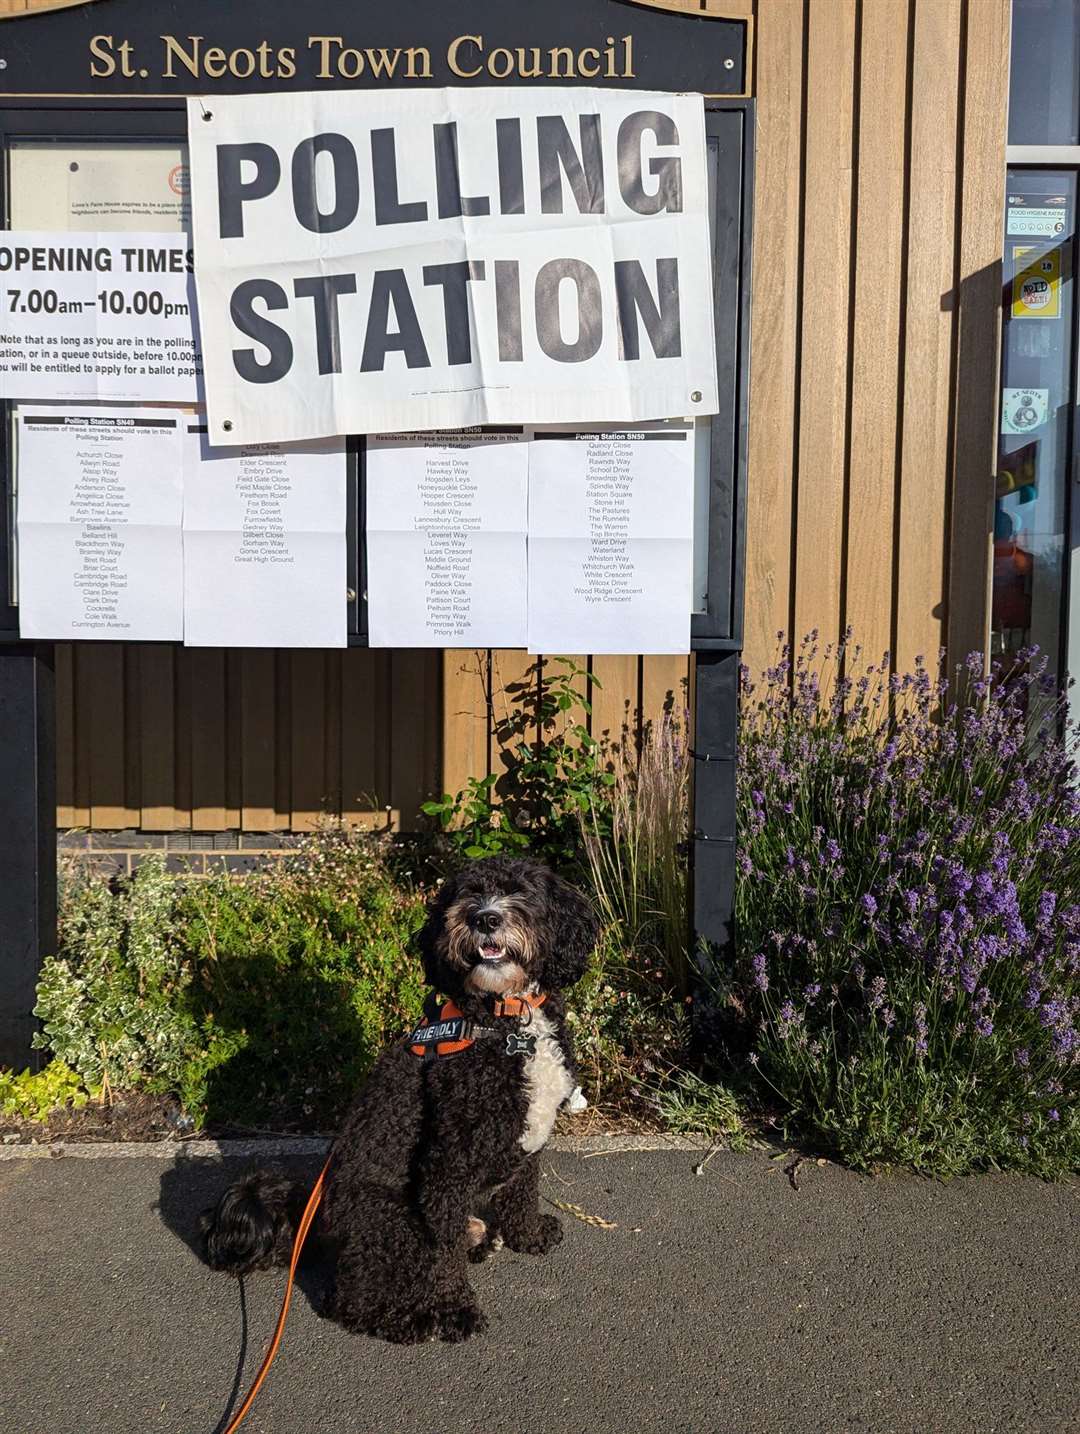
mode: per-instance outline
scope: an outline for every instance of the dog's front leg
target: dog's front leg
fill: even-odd
[[[469,1224],[476,1199],[455,1151],[450,1156],[436,1153],[424,1162],[418,1191],[420,1209],[429,1231],[434,1251],[432,1300],[436,1332],[446,1342],[459,1342],[483,1331],[487,1322],[477,1303],[468,1278]]]
[[[511,1178],[498,1188],[491,1198],[494,1228],[508,1248],[516,1252],[535,1255],[545,1254],[562,1240],[562,1226],[558,1218],[539,1211],[539,1152],[527,1157]]]

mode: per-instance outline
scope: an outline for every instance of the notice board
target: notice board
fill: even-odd
[[[391,9],[330,2],[302,15],[282,4],[218,6],[202,0],[182,6],[148,7],[133,0],[103,0],[15,18],[0,24],[0,140],[5,150],[2,202],[5,228],[182,231],[191,228],[184,98],[198,95],[211,108],[214,95],[437,87],[566,86],[704,94],[717,391],[715,413],[691,423],[693,540],[690,632],[694,648],[732,650],[741,646],[741,574],[745,471],[753,107],[745,95],[750,49],[749,21],[719,15],[720,6],[687,7],[586,0],[523,14],[484,0],[463,9],[424,2]],[[345,471],[344,641],[364,645],[372,632],[367,590],[367,437],[355,431],[343,436]],[[20,623],[18,556],[18,403],[7,403],[3,453],[4,526],[0,538],[0,638],[28,636]],[[175,294],[135,278],[134,295],[114,301],[181,306]],[[155,342],[179,344],[164,328]],[[126,176],[127,193],[118,192],[117,174]],[[181,360],[192,367],[197,357],[185,350]],[[50,292],[42,284],[24,294]]]

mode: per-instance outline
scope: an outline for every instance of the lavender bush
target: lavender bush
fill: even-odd
[[[814,633],[794,656],[788,647],[756,687],[744,673],[739,784],[741,832],[737,894],[739,966],[725,993],[754,1032],[748,1058],[756,1078],[780,1097],[795,1122],[854,1166],[896,1161],[938,1175],[992,1166],[1053,1176],[1080,1164],[1080,803],[1073,760],[1075,735],[1064,721],[1063,699],[1034,649],[1007,673],[973,656],[950,684],[919,661],[910,675],[890,676],[888,659],[866,666],[849,641],[820,655]]]

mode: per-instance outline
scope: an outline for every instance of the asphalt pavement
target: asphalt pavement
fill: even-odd
[[[1060,1434],[1080,1430],[1080,1186],[987,1176],[941,1184],[905,1177],[870,1179],[807,1161],[793,1182],[765,1153],[719,1154],[696,1176],[693,1150],[597,1152],[547,1154],[544,1194],[617,1224],[605,1230],[563,1214],[565,1242],[543,1260],[503,1252],[473,1273],[491,1328],[468,1345],[401,1348],[350,1336],[316,1314],[326,1274],[316,1259],[295,1298],[281,1353],[244,1428],[245,1434],[666,1434],[893,1434]],[[214,1434],[257,1367],[277,1314],[284,1279],[277,1272],[239,1283],[206,1270],[194,1251],[196,1215],[250,1160],[210,1158],[9,1158],[0,1159],[0,1434]],[[313,1178],[321,1161],[308,1157],[268,1162]]]

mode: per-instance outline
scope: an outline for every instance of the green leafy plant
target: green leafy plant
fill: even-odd
[[[79,1073],[59,1059],[53,1059],[39,1072],[32,1072],[28,1069],[18,1074],[0,1069],[0,1115],[43,1122],[54,1109],[65,1107],[79,1107],[86,1104],[92,1093],[86,1089]]]
[[[439,800],[431,800],[422,804],[422,812],[438,819],[441,830],[454,848],[467,858],[473,859],[519,851],[530,845],[529,835],[514,828],[493,795],[493,789],[498,779],[495,773],[482,778],[469,778],[465,789],[452,796],[447,793]]]
[[[581,858],[580,818],[590,812],[595,823],[603,827],[607,793],[615,782],[603,745],[589,733],[586,722],[566,717],[576,712],[587,718],[592,710],[588,695],[599,679],[568,657],[558,657],[539,662],[522,681],[508,686],[506,711],[494,722],[494,737],[503,757],[504,769],[481,778],[471,778],[463,790],[423,804],[424,813],[435,818],[452,847],[463,856],[473,858],[531,850],[556,864],[573,867]]]
[[[653,1097],[664,1126],[674,1134],[699,1135],[713,1141],[722,1139],[727,1148],[735,1150],[750,1149],[752,1141],[744,1120],[742,1104],[734,1092],[721,1082],[710,1081],[691,1071],[678,1072],[657,1088]]]

